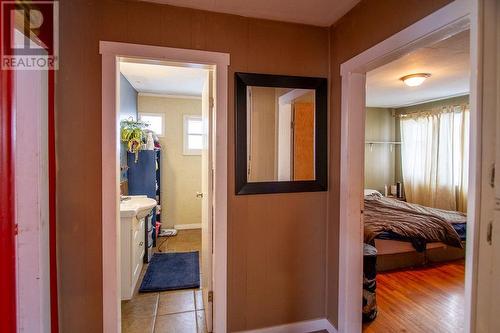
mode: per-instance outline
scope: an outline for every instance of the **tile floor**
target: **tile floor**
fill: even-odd
[[[122,301],[122,332],[127,333],[168,333],[172,332],[179,333],[205,333],[206,331],[201,289],[190,289],[186,290],[139,294],[136,289],[133,299],[126,301]],[[159,238],[157,244],[157,252],[175,252],[198,251],[201,253],[201,230],[180,230],[177,236],[166,238]],[[138,283],[137,289],[139,287],[148,265],[145,264]]]

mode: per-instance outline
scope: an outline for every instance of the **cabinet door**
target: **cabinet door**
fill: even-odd
[[[132,262],[132,281],[134,286],[141,272],[143,261],[145,245],[144,240],[145,242],[145,219],[143,218],[138,222],[134,231],[133,230],[134,238],[132,244],[131,254]]]

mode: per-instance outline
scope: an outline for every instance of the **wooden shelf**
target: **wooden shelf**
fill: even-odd
[[[393,141],[365,141],[365,144],[368,144],[370,149],[370,153],[373,149],[373,145],[376,144],[389,144],[390,146],[390,151],[393,152],[394,146],[395,145],[401,145],[401,142]]]
[[[401,144],[401,142],[391,141],[365,141],[365,144]]]

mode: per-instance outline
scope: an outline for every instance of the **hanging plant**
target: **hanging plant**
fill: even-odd
[[[144,130],[150,125],[140,120],[135,121],[131,118],[120,121],[120,135],[121,141],[127,144],[127,150],[131,153],[135,153],[135,161],[137,164],[138,158],[138,154],[144,144],[143,139],[145,138],[145,134]]]

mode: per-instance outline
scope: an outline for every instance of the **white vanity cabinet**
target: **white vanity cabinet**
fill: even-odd
[[[132,298],[136,286],[143,266],[143,261],[145,250],[145,221],[146,217],[137,218],[137,216],[125,217],[122,216],[120,221],[121,229],[121,235],[120,233],[121,243],[121,300],[128,300]]]
[[[145,233],[146,228],[145,224],[154,207],[158,204],[156,201],[143,195],[129,196],[120,198],[120,229],[121,283],[121,300],[127,300],[131,299],[140,276],[143,265],[145,252],[147,249]]]

